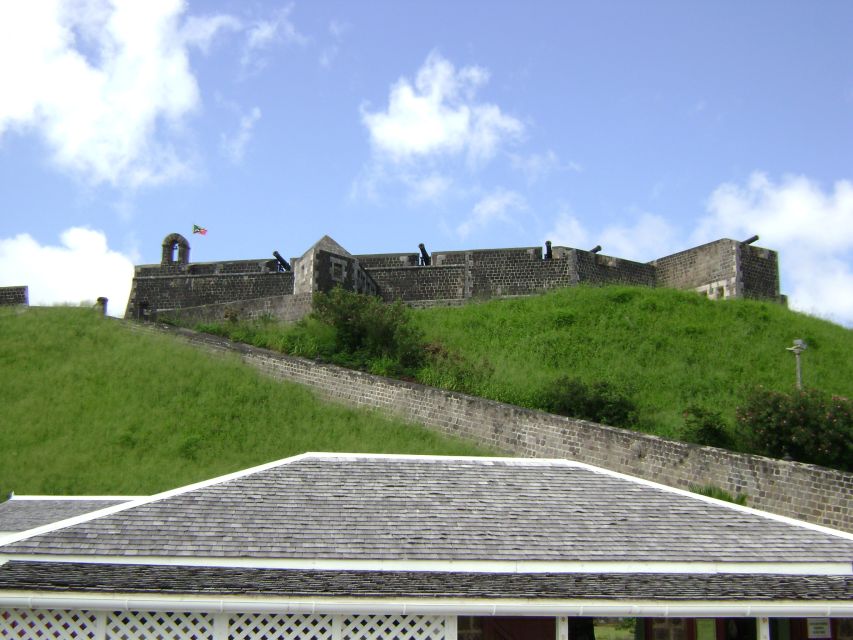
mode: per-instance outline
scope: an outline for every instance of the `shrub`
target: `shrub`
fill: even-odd
[[[545,388],[541,403],[543,409],[552,413],[589,420],[609,425],[629,428],[637,426],[637,407],[630,396],[606,381],[598,381],[589,385],[577,378],[564,377],[557,379]]]
[[[460,392],[476,395],[482,394],[483,385],[494,374],[494,366],[484,358],[478,361],[470,361],[455,351],[450,350],[440,343],[434,342],[424,346],[426,365],[418,372],[418,379],[421,383]]]
[[[759,387],[749,396],[744,406],[737,408],[737,419],[749,438],[753,449],[758,453],[774,457],[789,456],[795,460],[849,471],[853,471],[853,404],[848,398],[830,395],[814,389],[799,390],[791,393],[782,393]]]
[[[415,369],[423,361],[423,340],[421,332],[411,323],[411,311],[399,301],[389,305],[382,302],[379,298],[352,292],[337,287],[329,292],[315,294],[312,318],[333,328],[335,332],[336,353],[350,364],[374,369],[374,360],[378,368],[389,373],[396,368],[398,373]]]
[[[683,412],[684,426],[681,433],[681,439],[687,442],[704,445],[729,449],[733,448],[734,442],[727,429],[726,423],[720,412],[708,409],[695,405],[691,405]]]
[[[690,491],[694,493],[744,506],[746,506],[748,498],[747,494],[738,494],[737,496],[733,496],[728,492],[721,488],[714,485],[707,485],[703,486],[691,486]]]

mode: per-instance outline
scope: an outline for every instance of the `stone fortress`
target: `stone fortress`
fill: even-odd
[[[136,266],[125,318],[198,321],[266,315],[293,322],[311,311],[313,293],[339,286],[356,292],[378,295],[388,302],[400,300],[413,306],[457,305],[472,300],[531,295],[551,289],[585,283],[598,285],[612,284],[668,287],[696,291],[715,299],[748,297],[784,302],[780,292],[777,252],[752,245],[758,236],[742,241],[722,239],[644,263],[602,254],[600,246],[588,251],[546,243],[545,250],[540,247],[427,252],[422,244],[419,252],[353,255],[327,235],[289,263],[275,251],[272,259],[190,263],[190,245],[184,236],[173,232],[163,240],[161,264]]]

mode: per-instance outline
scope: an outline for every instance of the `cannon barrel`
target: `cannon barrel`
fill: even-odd
[[[596,254],[602,250],[602,249],[601,245],[597,245],[589,251],[592,252],[590,253]]]
[[[552,244],[550,240],[546,240],[545,243],[545,252],[544,259],[547,260],[551,260],[552,258]]]
[[[759,240],[759,235],[756,234],[747,239],[743,241],[743,244],[747,244],[748,245],[753,243]]]
[[[419,243],[418,247],[420,251],[421,257],[421,266],[429,266],[431,263],[431,259],[429,255],[426,250],[424,243]]]
[[[291,267],[289,263],[283,258],[277,250],[272,252],[277,261],[284,271],[290,271]]]

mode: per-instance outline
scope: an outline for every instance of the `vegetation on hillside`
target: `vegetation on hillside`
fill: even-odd
[[[26,311],[3,309],[0,315],[0,496],[12,490],[20,494],[147,494],[307,451],[332,451],[480,455],[485,451],[373,413],[321,402],[301,386],[271,381],[231,358],[214,357],[164,336],[132,333],[127,325],[82,308],[31,308]]]
[[[356,296],[340,291],[319,298],[321,312],[298,324],[284,327],[268,319],[252,323],[231,322],[197,328],[293,354],[320,358],[381,373],[411,377],[423,383],[519,405],[562,413],[684,440],[745,451],[778,455],[778,450],[765,447],[750,430],[757,427],[736,418],[737,408],[747,406],[757,389],[789,393],[794,387],[794,358],[785,350],[795,338],[805,339],[809,349],[802,355],[804,383],[822,393],[849,397],[853,392],[853,332],[838,325],[791,311],[778,304],[748,300],[714,301],[683,291],[612,286],[568,288],[533,297],[492,301],[464,306],[413,311],[398,305],[348,301]],[[384,326],[389,320],[397,329],[384,328],[386,349],[370,347],[371,340],[350,340],[350,327]],[[839,455],[842,462],[853,457],[853,440],[845,430],[833,442],[846,442]],[[791,446],[785,453],[802,460],[826,464]],[[394,353],[410,353],[409,359],[395,358]],[[418,344],[423,358],[412,357]],[[361,317],[352,311],[359,306]]]

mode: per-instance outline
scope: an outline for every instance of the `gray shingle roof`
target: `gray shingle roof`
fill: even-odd
[[[36,562],[13,562],[0,566],[0,589],[52,592],[90,592],[228,595],[299,597],[370,597],[604,599],[642,599],[676,601],[703,600],[745,600],[768,601],[853,600],[853,576],[808,576],[721,574],[702,575],[680,574],[539,574],[376,571],[335,571],[193,567]]]
[[[567,462],[551,461],[317,455],[303,457],[239,478],[199,488],[0,548],[1,553],[289,559],[551,561],[849,562],[853,557],[853,540],[714,503]]]
[[[6,502],[0,503],[0,531],[9,532],[18,532],[98,510],[127,501],[126,499],[106,499],[102,498],[80,499],[72,498],[66,499],[51,496],[41,499],[33,497],[21,498],[14,497]]]

